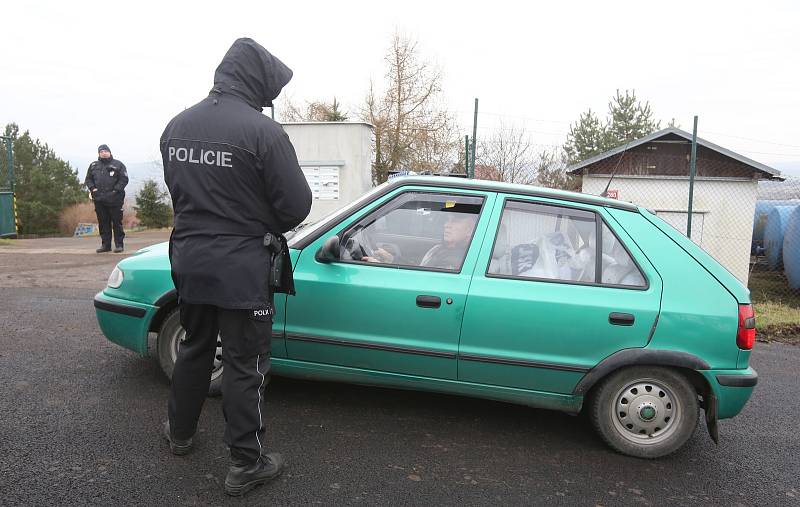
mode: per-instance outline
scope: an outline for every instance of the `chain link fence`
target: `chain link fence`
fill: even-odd
[[[599,163],[582,175],[582,192],[599,195],[608,187],[609,197],[632,202],[650,209],[705,250],[750,288],[761,340],[781,339],[800,343],[800,178],[787,176],[784,181],[754,179],[752,169],[746,170],[722,157],[698,159],[690,219],[688,161],[686,156],[652,156],[645,152],[626,154],[625,161],[614,170],[615,159]]]

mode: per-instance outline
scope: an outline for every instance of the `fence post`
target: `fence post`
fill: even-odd
[[[469,136],[465,134],[465,176],[470,179],[470,157]]]
[[[5,224],[0,229],[0,237],[10,236],[17,237],[19,232],[19,220],[16,203],[14,170],[13,165],[13,144],[14,138],[9,136],[0,136],[0,140],[4,141],[6,146],[7,166],[6,175],[10,201],[6,201],[6,207],[0,206],[0,212],[6,216],[0,218],[0,223]],[[13,230],[5,228],[10,224],[13,224]]]
[[[14,180],[13,157],[13,137],[1,136],[0,137],[6,144],[7,168],[7,175],[8,181],[9,189],[13,194],[15,184]]]
[[[476,149],[477,122],[478,114],[478,98],[475,98],[474,107],[473,135],[472,140],[472,149],[471,172],[471,176],[467,177],[475,178]]]
[[[697,132],[698,116],[694,115],[694,123],[691,149],[690,170],[689,187],[688,208],[687,231],[687,237],[691,240],[692,224],[693,194],[696,171],[696,161],[697,139]]]

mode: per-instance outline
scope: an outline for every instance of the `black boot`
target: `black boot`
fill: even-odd
[[[191,450],[193,445],[192,438],[185,440],[176,439],[171,435],[169,421],[165,421],[163,425],[162,435],[169,443],[171,452],[175,455],[183,455],[188,454]]]
[[[114,253],[121,253],[124,251],[124,247],[121,245],[117,245],[119,246],[115,246],[115,247],[113,250]]]
[[[255,463],[235,463],[230,466],[224,485],[225,493],[232,496],[239,496],[243,495],[252,489],[266,482],[279,476],[284,468],[284,462],[282,456],[277,453],[263,454]]]
[[[96,249],[96,253],[102,253],[111,251],[111,247],[107,245],[102,245],[101,248]]]

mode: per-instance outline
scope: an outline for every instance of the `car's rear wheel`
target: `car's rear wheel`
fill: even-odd
[[[178,309],[175,309],[165,318],[158,334],[157,343],[158,359],[161,367],[167,377],[171,380],[180,344],[186,338],[186,333],[180,323],[180,314]],[[222,355],[222,346],[221,339],[218,335],[209,391],[209,395],[214,396],[221,395],[223,370]]]
[[[595,428],[608,445],[621,453],[641,458],[658,458],[676,451],[690,439],[696,429],[699,416],[699,406],[697,394],[689,381],[677,371],[668,368],[639,366],[623,369],[609,376],[594,390],[590,404],[590,417]]]

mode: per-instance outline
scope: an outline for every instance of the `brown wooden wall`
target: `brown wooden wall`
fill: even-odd
[[[608,157],[583,168],[582,174],[611,174],[615,166],[620,163],[615,174],[620,175],[683,176],[688,176],[691,150],[691,143],[685,140],[664,142],[662,138],[627,150],[621,160],[619,154]],[[699,145],[697,151],[697,177],[726,177],[747,178],[764,177],[763,173],[749,166],[716,151]]]

